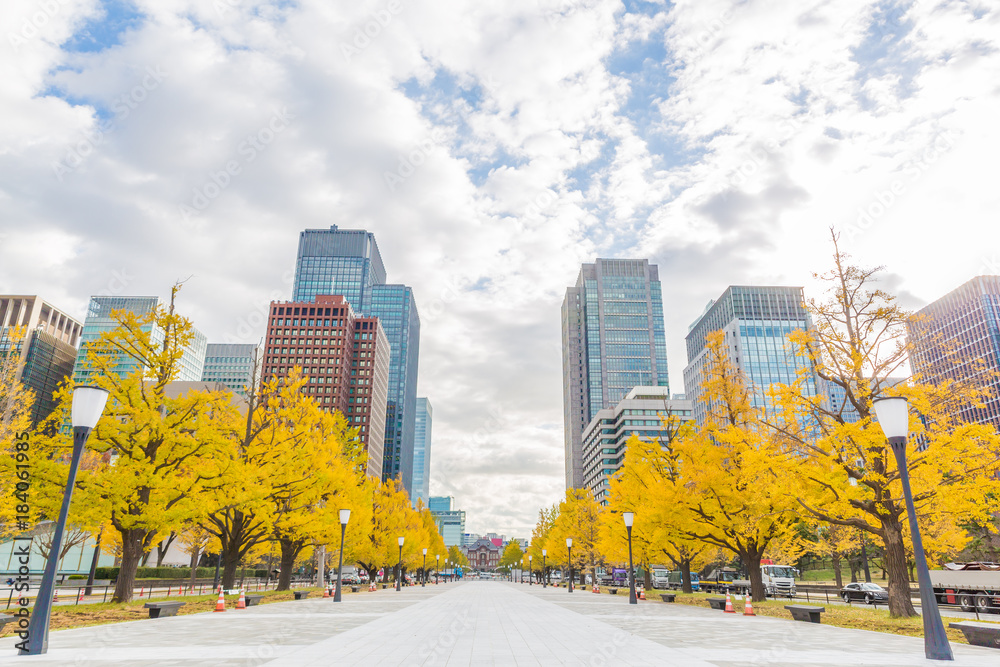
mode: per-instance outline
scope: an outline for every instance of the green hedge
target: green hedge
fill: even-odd
[[[186,579],[190,578],[191,569],[187,567],[138,567],[136,579]],[[97,567],[95,575],[95,579],[108,579],[116,582],[119,572],[119,567]],[[214,568],[199,567],[196,574],[197,578],[212,578],[215,572]],[[267,578],[268,574],[267,570],[262,569],[252,570],[248,568],[246,572],[246,577]],[[242,575],[242,567],[237,572],[237,578]],[[83,575],[73,575],[78,577],[87,578]]]
[[[138,567],[136,575],[137,579],[185,579],[190,578],[191,572],[190,568],[184,567]],[[109,579],[113,581],[117,580],[119,572],[119,567],[97,567],[95,577],[99,579]],[[214,568],[197,568],[196,578],[211,578],[214,574]]]

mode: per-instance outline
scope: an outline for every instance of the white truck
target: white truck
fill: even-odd
[[[795,586],[795,570],[792,566],[771,564],[761,564],[762,580],[766,595],[770,597],[794,597],[796,591]],[[750,594],[751,583],[748,578],[735,580],[732,585],[744,594]]]
[[[962,564],[948,563],[943,570],[933,570],[929,572],[933,589],[939,603],[960,605],[966,611],[976,610],[981,613],[992,612],[1000,612],[1000,566],[992,563],[972,563]]]

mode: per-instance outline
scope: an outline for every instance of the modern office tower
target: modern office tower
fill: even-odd
[[[912,372],[927,382],[937,383],[947,379],[974,383],[991,394],[981,407],[969,405],[960,409],[958,418],[969,423],[991,424],[1000,431],[1000,380],[996,374],[1000,371],[1000,276],[977,276],[919,311],[908,324],[908,337],[914,349],[910,361]]]
[[[702,396],[707,350],[707,335],[720,330],[725,334],[725,349],[730,359],[743,374],[752,391],[752,405],[769,411],[772,407],[766,394],[770,386],[776,383],[791,384],[797,380],[800,370],[811,369],[809,362],[797,354],[789,338],[792,331],[811,329],[811,319],[804,305],[803,288],[775,286],[731,286],[715,301],[710,302],[704,313],[690,326],[686,341],[688,364],[684,371],[685,395],[692,401],[695,419],[699,425],[704,424],[709,409]],[[817,392],[817,379],[814,372],[810,372],[803,386],[804,395],[815,396]]]
[[[101,333],[113,330],[118,327],[118,323],[112,316],[112,312],[118,310],[129,311],[140,317],[147,315],[160,305],[159,297],[131,297],[93,296],[90,301],[82,332],[80,346],[74,369],[74,379],[77,384],[86,384],[94,373],[86,365],[88,345],[98,339]],[[193,328],[193,338],[186,347],[180,361],[180,367],[175,381],[201,381],[203,372],[207,347],[207,338],[198,330]],[[135,372],[139,361],[122,353],[112,371],[116,374],[123,377]],[[143,329],[152,334],[153,342],[163,342],[164,332],[150,323]]]
[[[401,477],[412,499],[417,490],[412,486],[416,471],[414,462],[417,374],[418,368],[420,324],[412,289],[403,285],[376,285],[372,288],[371,305],[369,315],[379,317],[390,343],[390,387],[386,415],[386,455],[383,464],[383,479]]]
[[[382,468],[385,412],[389,366],[388,342],[377,318],[356,316],[349,302],[341,295],[321,295],[307,302],[271,302],[265,343],[262,376],[265,381],[285,375],[297,366],[309,379],[304,389],[325,411],[341,411],[353,427],[357,427],[368,452],[367,475],[380,479]]]
[[[420,396],[416,401],[416,412],[414,446],[412,488],[411,498],[415,507],[418,499],[422,499],[427,504],[429,496],[429,481],[431,454],[433,409],[429,399]]]
[[[640,386],[632,389],[615,407],[600,410],[583,432],[583,462],[584,485],[601,505],[608,505],[609,478],[623,466],[625,456],[626,442],[634,434],[646,440],[659,439],[668,429],[662,420],[672,416],[685,421],[694,419],[691,401],[671,399],[668,387]]]
[[[309,301],[317,295],[342,294],[360,315],[379,317],[388,339],[391,355],[384,441],[383,479],[399,477],[412,498],[413,455],[419,346],[420,322],[412,290],[407,286],[386,284],[386,273],[374,234],[363,230],[343,230],[334,225],[329,230],[304,230],[300,236],[293,293],[295,301]]]
[[[614,406],[635,386],[668,386],[668,379],[662,298],[657,266],[645,260],[597,259],[595,263],[582,266],[576,285],[568,288],[562,306],[562,330],[566,488],[583,488],[582,431],[600,410]]]
[[[203,374],[201,379],[206,382],[217,382],[223,384],[236,393],[246,393],[247,389],[253,386],[255,358],[255,353],[258,349],[258,345],[250,344],[208,343]]]
[[[453,497],[438,497],[428,498],[428,508],[434,518],[446,546],[465,546],[465,534],[466,512],[453,508],[455,502]]]
[[[30,416],[33,423],[37,423],[49,415],[55,407],[53,394],[60,384],[72,374],[83,325],[73,318],[36,296],[0,295],[0,358],[14,353],[19,358],[14,377],[34,393],[34,401],[30,408]],[[16,342],[12,335],[14,327],[24,330]]]

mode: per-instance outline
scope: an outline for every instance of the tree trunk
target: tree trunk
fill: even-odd
[[[643,578],[644,588],[648,590],[652,590],[651,569],[647,568],[644,568],[644,573]]]
[[[166,540],[163,541],[156,546],[157,554],[156,567],[160,568],[171,545],[176,538],[176,533],[171,533]]]
[[[901,524],[891,516],[884,516],[882,520],[884,551],[884,562],[887,573],[890,616],[895,617],[911,617],[917,615],[910,597],[910,588],[907,573],[907,566],[906,553]]]
[[[761,568],[760,564],[762,556],[762,552],[750,552],[742,556],[748,570],[748,576],[751,586],[751,596],[753,602],[763,602],[766,598],[766,592],[763,584]]]
[[[841,567],[841,562],[840,553],[835,551],[832,555],[832,564],[837,588],[840,589],[843,587]]]
[[[691,559],[684,559],[680,561],[680,567],[682,575],[682,591],[689,594],[693,592],[691,578]]]
[[[283,539],[278,541],[280,548],[280,569],[279,580],[277,590],[282,591],[290,589],[291,577],[295,561],[304,546],[301,543]]]
[[[196,584],[197,572],[197,568],[199,560],[199,555],[200,549],[195,545],[192,550],[190,564],[191,571],[190,576],[190,590],[194,590]]]
[[[227,541],[223,548],[222,555],[223,571],[221,581],[224,589],[228,590],[234,588],[237,570],[241,559],[240,548],[240,543],[232,539]]]
[[[144,555],[144,543],[145,531],[138,529],[128,529],[120,532],[122,549],[121,563],[114,593],[112,598],[112,602],[130,602],[133,598],[133,590],[135,586],[137,569]]]

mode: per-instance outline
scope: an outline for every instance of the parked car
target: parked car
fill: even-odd
[[[888,592],[879,585],[871,583],[849,583],[841,590],[841,596],[846,603],[854,600],[863,601],[867,604],[872,604],[883,601],[888,601]]]

